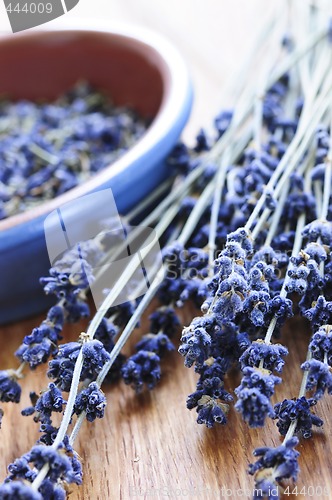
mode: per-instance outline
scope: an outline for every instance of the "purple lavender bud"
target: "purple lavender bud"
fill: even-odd
[[[215,265],[219,275],[221,279],[224,279],[230,275],[232,271],[232,260],[229,256],[222,255],[222,256],[216,259],[215,261]]]
[[[323,420],[311,413],[310,408],[316,404],[316,400],[312,399],[306,399],[304,396],[298,399],[285,400],[275,405],[274,408],[276,414],[275,418],[278,419],[277,425],[281,435],[285,436],[292,422],[296,421],[296,425],[295,432],[300,434],[305,438],[311,437],[312,433],[312,426],[317,426],[319,427],[323,425]]]
[[[25,456],[15,459],[14,463],[9,464],[8,469],[9,474],[6,479],[6,482],[13,481],[16,479],[25,479],[32,482],[35,478],[36,472],[31,470],[29,466],[29,462]]]
[[[310,241],[305,248],[305,253],[309,255],[310,259],[314,260],[318,264],[325,261],[327,258],[327,254],[325,248],[319,243],[311,242]]]
[[[248,314],[249,314],[250,320],[255,326],[263,326],[266,322],[266,315],[269,310],[269,305],[270,297],[269,293],[263,291],[258,292],[251,292],[244,302],[243,307],[243,311]]]
[[[99,373],[103,367],[106,362],[109,361],[110,357],[109,353],[106,350],[101,342],[97,340],[91,340],[87,342],[84,342],[82,347],[83,359],[82,379],[89,378],[93,379],[95,375]],[[84,372],[90,372],[92,376],[87,377],[87,373]]]
[[[213,399],[218,399],[227,402],[232,402],[233,398],[231,394],[225,390],[224,385],[222,378],[217,377],[205,378],[201,375],[197,384],[197,391],[189,396],[187,403],[187,407],[190,409],[196,406],[196,403],[199,404],[199,400],[203,395],[207,395],[213,397]],[[191,400],[191,407],[189,406]],[[193,406],[194,400],[196,402]]]
[[[277,295],[271,299],[269,304],[269,308],[272,314],[278,317],[278,319],[282,322],[283,322],[288,318],[292,317],[293,315],[292,307],[293,305],[291,300],[287,298],[282,297],[279,295]]]
[[[259,365],[262,360],[264,364],[264,368],[270,371],[274,370],[280,374],[285,363],[283,359],[288,353],[288,349],[280,344],[267,344],[261,340],[257,340],[252,343],[244,352],[240,358],[241,367],[242,371],[246,366],[254,367]]]
[[[222,380],[230,367],[229,359],[221,357],[214,358],[210,357],[200,366],[195,366],[195,371],[199,373],[200,377],[197,385],[202,383],[205,379],[209,379],[215,377],[217,377]]]
[[[245,228],[242,227],[233,232],[228,234],[227,242],[226,246],[227,248],[228,243],[238,242],[243,249],[245,250],[246,254],[247,255],[251,255],[251,254],[253,250],[253,243],[248,232]]]
[[[62,391],[68,392],[70,389],[72,377],[77,357],[81,348],[83,352],[83,365],[81,373],[81,380],[94,380],[106,362],[109,360],[110,356],[104,347],[102,343],[97,340],[93,340],[82,344],[78,342],[71,342],[61,345],[54,359],[49,362],[48,376],[55,380],[56,385],[59,386]]]
[[[223,110],[222,112],[217,115],[214,121],[214,124],[216,129],[218,133],[218,138],[219,138],[225,133],[229,126],[233,117],[233,111],[231,110]]]
[[[323,362],[319,361],[315,359],[312,359],[302,364],[301,367],[303,370],[308,371],[308,376],[306,385],[306,389],[311,391],[312,389],[314,392],[313,398],[317,399],[321,399],[326,391],[330,394],[332,394],[332,374],[331,367]]]
[[[73,468],[73,462],[70,457],[67,456],[65,451],[62,447],[56,450],[48,446],[42,445],[34,445],[30,452],[25,455],[28,461],[32,463],[40,471],[46,463],[50,468],[47,476],[49,480],[56,483],[58,480],[62,480],[68,483],[72,483],[81,484],[82,480],[82,470],[78,471]],[[75,461],[75,466],[77,466],[77,458]]]
[[[266,207],[267,208],[271,211],[274,211],[277,205],[277,202],[273,196],[273,192],[267,191],[265,191],[266,197],[265,201]]]
[[[257,461],[249,466],[249,474],[255,475],[255,490],[261,492],[263,496],[256,496],[257,499],[266,497],[272,493],[270,492],[277,489],[277,494],[276,499],[279,500],[278,488],[276,488],[282,480],[291,478],[295,481],[299,472],[298,459],[299,453],[294,449],[298,444],[299,440],[295,437],[294,437],[287,440],[285,444],[280,445],[279,447],[273,448],[263,447],[265,448],[258,448],[254,451],[254,455],[260,457]]]
[[[209,150],[211,146],[206,133],[204,130],[205,129],[200,129],[200,130],[196,137],[196,145],[194,146],[194,150],[198,153]]]
[[[54,425],[43,423],[41,423],[40,427],[40,431],[42,434],[40,438],[37,442],[37,443],[44,444],[49,446],[52,445],[55,439],[58,432],[58,428],[53,426]]]
[[[186,219],[190,214],[192,210],[197,202],[196,198],[188,196],[181,201],[180,207],[179,205],[178,217],[181,218]]]
[[[302,232],[303,237],[308,239],[309,243],[310,242],[318,243],[319,238],[324,245],[330,246],[332,243],[332,223],[327,221],[316,220],[305,226]]]
[[[142,350],[154,352],[160,356],[164,355],[166,352],[173,351],[175,348],[173,344],[169,339],[167,335],[161,332],[155,334],[151,333],[144,335],[140,341],[136,345],[136,351]]]
[[[201,365],[209,356],[209,347],[211,344],[211,337],[203,327],[189,327],[184,329],[181,338],[181,345],[178,350],[181,355],[185,357],[185,366],[190,367],[195,363]]]
[[[80,392],[76,398],[73,412],[79,415],[84,411],[86,415],[86,419],[90,422],[94,421],[97,418],[103,418],[106,405],[106,398],[102,390],[98,386],[96,382],[91,382],[88,387]]]
[[[226,404],[212,398],[208,396],[202,396],[198,402],[197,407],[197,414],[198,412],[197,421],[198,424],[205,424],[207,428],[212,428],[215,423],[226,424],[227,421],[226,416],[229,410],[229,406]]]
[[[287,199],[283,212],[283,217],[287,218],[287,220],[296,220],[302,213],[306,214],[308,219],[316,219],[316,201],[314,196],[305,192],[296,192],[290,194]]]
[[[191,278],[187,280],[183,285],[181,293],[179,299],[176,303],[176,307],[183,307],[184,303],[190,300],[197,308],[201,307],[209,293],[208,286],[205,280],[204,281],[200,278],[195,279]]]
[[[66,314],[66,320],[71,323],[76,322],[83,318],[88,318],[90,315],[90,309],[87,303],[81,300],[79,300],[77,296],[67,294],[66,298],[63,304]]]
[[[112,313],[115,317],[115,318],[114,322],[116,326],[121,327],[120,328],[125,326],[133,314],[135,310],[135,303],[130,301],[123,303],[116,306],[111,309]]]
[[[310,342],[309,347],[313,358],[323,362],[326,355],[328,364],[332,367],[332,331],[329,325],[325,325],[320,328],[313,336]]]
[[[10,481],[12,482],[5,483],[0,486],[0,498],[3,500],[43,500],[43,496],[38,492],[34,491],[28,484],[20,481]]]
[[[151,313],[149,317],[150,323],[150,331],[153,333],[157,333],[161,331],[167,335],[172,335],[177,329],[180,325],[180,321],[178,317],[175,312],[173,307],[160,307],[155,311]]]
[[[322,325],[328,324],[332,324],[332,302],[326,300],[324,296],[320,295],[315,302],[311,308],[305,310],[304,315],[312,324],[313,328],[316,328]]]
[[[252,427],[260,427],[264,425],[266,416],[274,417],[275,413],[269,399],[274,393],[275,385],[280,383],[281,379],[271,374],[271,372],[267,370],[254,367],[245,367],[243,370],[244,377],[243,375],[240,386],[235,389],[235,392],[238,398],[235,408],[241,413],[245,421]]]
[[[43,499],[62,500],[66,500],[67,496],[67,492],[61,484],[55,484],[51,481],[49,479],[45,479],[42,483],[39,489],[39,490],[43,497]]]
[[[30,335],[25,336],[23,343],[18,349],[15,354],[21,361],[29,363],[31,369],[35,368],[40,364],[46,362],[51,355],[56,353],[58,341],[62,338],[60,334],[63,328],[64,316],[63,308],[59,306],[53,306],[49,311],[46,318],[38,328],[34,328]]]
[[[20,400],[21,392],[21,388],[17,381],[17,376],[13,370],[2,370],[0,373],[0,402],[11,402],[18,403]]]
[[[235,405],[235,409],[242,414],[243,419],[247,422],[250,427],[254,428],[263,426],[267,416],[273,418],[275,415],[272,404],[270,402],[268,397],[261,393],[258,389],[252,388],[244,388],[239,391],[237,387],[236,392],[238,399]]]
[[[108,318],[103,318],[98,326],[94,336],[94,338],[102,343],[107,352],[111,352],[114,346],[114,338],[118,332],[118,327],[112,322]]]
[[[34,418],[35,421],[39,421],[45,424],[51,424],[51,417],[53,412],[62,412],[63,407],[66,403],[62,396],[62,392],[56,387],[54,383],[50,383],[47,390],[42,393],[33,406],[26,409],[22,411],[22,415],[26,416],[30,415],[36,412],[36,416]],[[33,404],[36,396],[35,393],[31,393],[30,398]]]
[[[154,388],[159,380],[161,375],[160,366],[160,358],[155,353],[142,350],[130,357],[122,367],[121,372],[125,383],[132,386],[137,393],[141,392],[145,383],[150,390]]]
[[[187,175],[191,171],[192,167],[192,161],[190,157],[188,148],[184,143],[180,142],[174,147],[167,160],[168,163],[174,170],[183,175]]]

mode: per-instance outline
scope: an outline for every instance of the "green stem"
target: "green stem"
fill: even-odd
[[[197,203],[190,214],[186,223],[178,239],[178,243],[184,244],[191,236],[205,208],[207,207],[211,200],[216,181],[213,178],[205,188],[201,194]],[[251,127],[248,127],[246,131],[241,133],[241,138],[237,141],[235,146],[230,153],[228,158],[229,158],[230,163],[236,162],[248,143],[252,135]],[[217,171],[225,170],[227,166],[227,162],[222,162]]]
[[[263,106],[265,97],[263,89],[259,92],[258,92],[255,98],[254,115],[254,147],[257,152],[261,151],[262,142],[261,138],[263,125]]]
[[[299,392],[298,397],[299,399],[304,396],[305,396],[306,392],[306,388],[309,372],[309,370],[305,370],[303,375]],[[297,426],[298,420],[299,419],[295,419],[290,425],[284,438],[283,442],[286,443],[294,434]],[[309,349],[307,353],[306,361],[310,361],[312,357],[312,353]]]
[[[265,246],[270,246],[273,238],[275,235],[277,231],[280,221],[283,210],[289,193],[289,183],[287,183],[287,184],[282,192],[280,197],[275,211],[273,215],[271,224],[265,241]]]
[[[109,361],[104,365],[98,376],[96,382],[100,387],[115,360],[127,341],[133,331],[134,330],[139,319],[153,298],[160,282],[159,276],[157,275],[154,281],[136,308],[135,311],[127,324],[111,352]],[[160,272],[164,272],[161,269]]]
[[[51,165],[57,165],[59,162],[59,158],[56,156],[50,153],[36,144],[34,143],[33,143],[29,145],[29,149],[32,153]]]
[[[248,220],[245,226],[245,230],[249,231],[254,223],[258,219],[258,221],[252,233],[253,240],[256,238],[271,212],[269,209],[265,209],[259,218],[259,214],[266,200],[266,192],[271,191],[276,199],[287,182],[291,174],[295,169],[298,163],[307,150],[308,146],[315,136],[317,126],[329,105],[328,95],[331,94],[331,88],[325,89],[325,92],[322,92],[316,102],[315,110],[310,118],[310,122],[303,137],[302,132],[303,127],[299,128],[287,150],[267,184],[266,189],[262,194]],[[328,83],[332,85],[332,72]],[[278,179],[278,182],[274,188],[274,185]]]
[[[209,255],[209,271],[213,273],[213,263],[215,259],[216,241],[216,237],[218,222],[219,213],[221,202],[222,197],[222,193],[224,186],[226,178],[227,168],[229,165],[229,157],[226,150],[225,156],[221,161],[222,163],[217,175],[215,185],[211,213],[209,233],[208,247]]]
[[[316,204],[316,210],[317,214],[320,214],[322,210],[323,202],[323,198],[322,193],[321,184],[319,180],[313,182],[313,187]]]

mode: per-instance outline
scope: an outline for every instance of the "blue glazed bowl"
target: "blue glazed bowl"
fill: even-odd
[[[157,35],[134,28],[120,26],[105,30],[64,29],[49,31],[32,31],[3,37],[0,41],[0,94],[5,94],[13,99],[53,99],[70,88],[80,79],[84,79],[110,95],[116,105],[130,105],[143,115],[153,118],[151,124],[142,138],[117,161],[81,185],[49,202],[0,222],[0,323],[15,321],[42,311],[51,301],[44,294],[38,279],[47,273],[50,266],[44,234],[44,220],[48,214],[62,205],[86,194],[111,187],[119,213],[124,213],[134,206],[170,174],[164,159],[176,142],[189,116],[192,100],[192,94],[190,82],[185,64],[175,48]],[[82,216],[78,209],[73,221],[81,222]]]

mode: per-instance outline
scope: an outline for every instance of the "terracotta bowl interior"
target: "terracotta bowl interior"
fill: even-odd
[[[143,117],[152,119],[161,114],[168,101],[171,90],[171,78],[169,69],[162,55],[149,44],[127,35],[108,32],[78,30],[23,33],[8,37],[0,39],[0,97],[7,97],[13,100],[24,99],[36,101],[52,100],[70,89],[80,80],[86,80],[111,98],[115,105],[126,105],[134,109]],[[53,200],[49,201],[30,210],[0,221],[0,230],[11,228],[53,210],[62,204],[86,193],[107,181],[113,174],[116,162],[81,185]]]
[[[132,38],[110,33],[78,31],[57,31],[45,33],[41,32],[13,36],[1,40],[0,49],[0,96],[5,95],[12,99],[47,100],[53,99],[70,88],[80,79],[85,79],[111,97],[116,105],[130,105],[146,118],[155,116],[162,103],[166,83],[164,63],[160,55],[149,46]]]

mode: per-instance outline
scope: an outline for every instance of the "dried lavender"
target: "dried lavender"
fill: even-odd
[[[138,140],[146,130],[147,123],[132,110],[114,106],[109,99],[86,83],[82,82],[53,102],[34,103],[27,101],[12,102],[5,100],[0,101],[0,135],[1,139],[0,156],[1,169],[0,174],[0,219],[22,212],[71,189],[112,163]]]
[[[122,316],[125,310],[122,306],[110,310],[114,320],[110,325],[105,325],[106,320],[101,316],[92,323],[86,335],[81,335],[80,341],[62,345],[51,352],[54,358],[50,363],[49,375],[55,380],[39,398],[32,394],[33,406],[25,410],[25,414],[35,414],[35,420],[41,423],[40,429],[43,434],[40,441],[55,450],[62,445],[72,412],[77,413],[91,421],[95,418],[102,416],[105,403],[99,388],[101,382],[106,376],[109,370],[110,360],[108,352],[99,340],[93,340],[94,335],[99,336],[109,348],[114,336],[118,333],[117,328],[113,328],[118,316]],[[57,269],[51,271],[51,277],[44,281],[48,291],[54,292],[60,301],[62,306],[66,306],[68,302],[72,303],[72,297],[77,303],[77,299],[86,286],[86,277],[77,277],[78,269],[74,270],[75,280],[70,279],[73,273],[67,271],[72,262],[67,256],[56,265]],[[48,474],[51,462],[45,462],[38,476],[30,477],[33,481],[33,489],[42,491],[49,479]],[[53,427],[51,417],[52,413],[60,411],[65,405],[65,418],[59,430]],[[146,305],[152,297],[144,298],[136,309],[127,329],[125,336],[128,336],[136,324],[140,314],[139,310],[145,299]],[[178,212],[171,207],[165,221],[159,222],[160,236]],[[47,330],[43,339],[53,330],[56,323],[47,321],[41,327],[43,331]],[[157,347],[149,344],[148,359],[154,358],[158,362],[159,356],[151,351]],[[164,323],[169,314],[162,319],[162,315],[154,318],[154,325]],[[89,380],[89,385],[77,392],[77,385],[80,379],[85,386]],[[69,399],[65,401],[62,396],[62,391],[70,391]],[[113,343],[111,350],[113,357],[112,364],[117,357],[114,353]],[[77,291],[72,292],[72,282],[73,280]],[[147,375],[151,382],[151,371],[147,370]],[[37,350],[45,351],[41,343]],[[166,343],[159,342],[158,349]],[[38,361],[45,361],[43,354]],[[24,355],[26,351],[23,347],[20,351]],[[113,301],[107,297],[110,306]],[[114,297],[114,290],[109,294]],[[111,339],[107,334],[111,331]],[[38,340],[36,334],[33,340]],[[104,372],[100,370],[104,365]],[[119,320],[120,325],[124,320]],[[171,319],[171,323],[177,322]]]
[[[182,144],[177,147],[170,159],[178,172],[173,189],[145,220],[154,222],[158,237],[162,238],[166,273],[157,293],[160,304],[150,318],[150,331],[138,342],[135,353],[118,368],[124,380],[139,393],[145,387],[154,388],[161,376],[160,358],[173,349],[171,339],[180,324],[174,307],[181,307],[189,300],[202,308],[203,316],[194,318],[189,326],[184,328],[179,351],[184,356],[186,367],[194,366],[199,376],[196,390],[188,397],[187,407],[196,409],[198,423],[211,427],[216,423],[225,424],[233,400],[232,389],[228,389],[227,374],[231,367],[240,367],[243,374],[241,385],[234,391],[238,398],[235,406],[251,426],[262,426],[267,415],[276,419],[280,433],[285,436],[284,443],[276,448],[258,448],[254,454],[260,458],[249,468],[256,481],[256,499],[268,496],[273,488],[277,488],[273,498],[278,498],[280,482],[287,478],[296,479],[298,472],[298,440],[293,433],[309,438],[313,427],[322,425],[321,419],[312,412],[316,399],[331,391],[330,359],[332,350],[330,341],[331,287],[331,227],[327,220],[331,194],[331,162],[326,144],[331,132],[324,124],[329,108],[331,78],[324,52],[319,59],[311,88],[303,84],[299,91],[301,102],[289,99],[290,68],[318,43],[325,49],[326,26],[302,46],[283,44],[281,62],[266,83],[263,100],[258,94],[252,107],[252,90],[246,94],[245,104],[231,112],[221,113],[216,120],[216,143],[201,130],[192,152]],[[31,451],[9,467],[10,477],[0,491],[4,498],[13,498],[20,494],[30,498],[59,494],[60,483],[80,482],[82,474],[72,447],[84,419],[92,421],[103,416],[106,402],[101,385],[117,362],[122,348],[157,291],[152,286],[140,300],[112,307],[122,285],[135,272],[135,266],[130,264],[112,290],[108,291],[102,306],[77,341],[56,346],[64,319],[77,317],[85,297],[87,280],[66,256],[63,262],[44,282],[46,289],[57,296],[62,314],[47,319],[19,351],[19,358],[32,367],[50,356],[49,375],[53,380],[40,396],[31,394],[32,406],[24,411],[41,424],[41,440]],[[300,295],[299,311],[311,321],[315,332],[309,346],[307,361],[302,365],[304,377],[298,398],[284,400],[273,407],[270,401],[276,384],[280,383],[287,350],[283,345],[272,340],[280,337],[282,324],[296,311],[291,293]],[[22,364],[16,374],[6,372],[4,376],[4,393],[16,384],[22,369]],[[65,411],[59,429],[52,426],[52,413]],[[108,250],[99,245],[99,259],[107,258]],[[294,108],[292,116],[284,116],[290,102]],[[67,429],[72,422],[73,426],[70,436]],[[312,396],[307,398],[306,391],[313,391]]]

